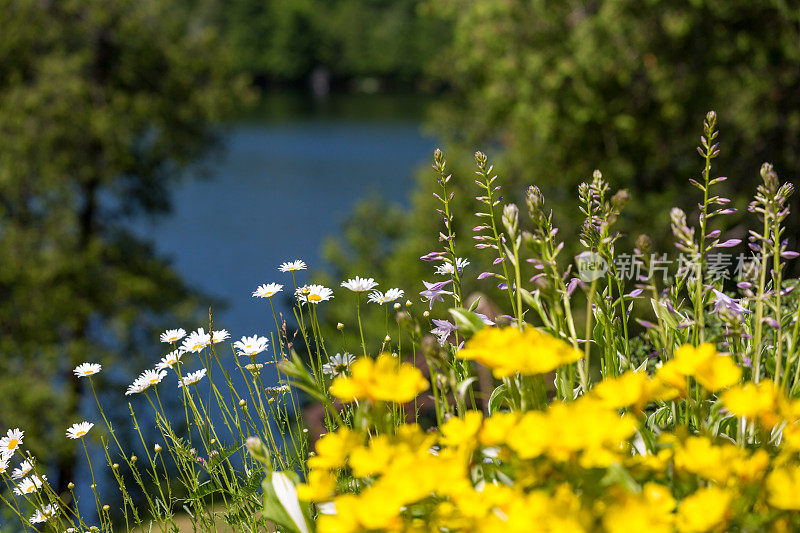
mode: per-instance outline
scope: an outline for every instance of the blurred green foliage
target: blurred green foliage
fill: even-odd
[[[718,110],[722,153],[715,171],[730,178],[724,191],[741,200],[753,194],[761,163],[772,161],[777,171],[789,179],[800,167],[800,9],[782,0],[756,0],[748,2],[684,1],[577,1],[555,2],[489,0],[482,2],[450,0],[433,3],[455,33],[451,46],[437,57],[438,70],[452,88],[450,102],[440,107],[434,120],[444,137],[467,149],[502,147],[501,167],[517,187],[535,182],[557,203],[574,196],[577,185],[599,167],[614,186],[631,188],[633,201],[627,210],[641,230],[656,220],[666,226],[666,213],[675,200],[682,204],[687,178],[696,178],[702,168],[695,152],[706,111]],[[556,213],[565,224],[575,213]]]
[[[230,75],[231,59],[214,31],[173,4],[154,0],[0,0],[0,235],[0,412],[0,428],[20,427],[26,430],[26,447],[41,459],[58,462],[61,488],[72,479],[74,448],[64,436],[64,429],[81,418],[79,400],[87,383],[71,375],[78,362],[114,362],[119,369],[147,350],[149,360],[153,359],[155,328],[196,312],[199,300],[169,266],[122,224],[132,215],[164,213],[170,206],[169,190],[184,165],[205,155],[216,139],[215,124],[245,96],[244,81]],[[99,375],[100,383],[113,385],[116,397],[131,376],[117,371]]]
[[[661,250],[670,250],[669,209],[676,204],[686,209],[692,220],[697,220],[696,191],[686,183],[700,174],[702,161],[695,151],[706,111],[718,110],[721,150],[713,173],[730,177],[720,188],[722,195],[731,197],[740,211],[731,217],[730,237],[747,238],[742,220],[753,216],[744,209],[755,190],[762,161],[770,161],[785,180],[795,179],[800,169],[800,8],[783,0],[756,0],[749,2],[623,0],[546,2],[529,0],[439,0],[428,4],[453,35],[448,45],[433,57],[434,71],[449,90],[440,104],[433,106],[432,128],[441,136],[454,178],[457,249],[474,262],[465,273],[466,290],[492,288],[492,281],[469,281],[490,266],[493,255],[472,249],[471,228],[476,225],[473,151],[485,150],[504,184],[505,200],[524,206],[522,195],[527,185],[536,184],[543,190],[568,248],[576,248],[575,235],[582,220],[576,201],[578,183],[590,180],[593,169],[599,168],[615,188],[629,188],[632,197],[618,226],[625,234],[620,245],[628,250],[638,234],[649,233]],[[396,214],[379,206],[357,208],[340,237],[327,244],[327,257],[334,266],[330,280],[356,274],[374,276],[382,283],[420,290],[420,279],[433,280],[433,267],[417,258],[436,248],[441,221],[431,194],[437,190],[434,172],[422,169],[409,211]],[[379,253],[363,243],[391,239],[393,246]],[[392,213],[391,230],[373,220],[379,213]],[[341,318],[350,303],[337,300],[332,315]],[[790,239],[796,239],[800,228],[795,214]]]
[[[227,0],[216,3],[217,16],[222,29],[229,38],[235,51],[239,69],[251,74],[264,83],[275,82],[304,83],[316,67],[327,69],[334,81],[375,77],[404,88],[420,88],[429,60],[449,39],[449,31],[428,14],[430,10],[423,0]]]

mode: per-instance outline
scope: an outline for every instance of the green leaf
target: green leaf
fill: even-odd
[[[483,328],[484,324],[481,318],[473,312],[463,308],[459,307],[449,309],[450,314],[453,316],[454,320],[460,331],[468,333],[474,333]]]
[[[508,404],[509,392],[507,385],[504,383],[494,389],[489,399],[488,406],[489,415],[491,416],[494,412],[498,411],[504,404]]]
[[[474,302],[470,305],[469,310],[470,311],[472,312],[476,310],[481,300],[481,298],[480,296],[476,298]]]

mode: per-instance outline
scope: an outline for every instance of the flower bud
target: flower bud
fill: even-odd
[[[344,326],[344,324],[340,322],[336,326],[339,331],[343,330]]]
[[[156,454],[161,453],[159,452],[163,449],[161,447],[157,442],[154,447],[154,450]]]
[[[241,407],[245,407],[246,405],[246,401],[243,399],[242,398],[239,402],[239,406]]]
[[[130,460],[132,463],[136,463],[138,461],[138,457],[134,455],[132,455],[130,459]]]
[[[388,335],[386,335],[384,339],[384,342],[389,342],[391,341],[391,337]]]
[[[395,310],[399,310],[401,308],[401,304],[398,302],[394,304],[393,307]]]
[[[270,463],[267,449],[259,437],[256,436],[252,436],[247,439],[245,443],[246,447],[251,455],[256,459],[262,462]]]
[[[68,485],[68,489],[71,490],[73,490],[75,488],[75,484],[72,482],[71,481]]]
[[[110,506],[106,504],[106,505],[103,506],[103,511],[108,512],[110,510]]]

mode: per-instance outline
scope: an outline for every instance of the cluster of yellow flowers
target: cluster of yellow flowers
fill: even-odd
[[[493,370],[494,377],[501,378],[511,376],[518,373],[524,375],[533,375],[546,373],[567,364],[573,363],[582,357],[582,353],[564,341],[529,327],[521,332],[515,328],[485,328],[478,331],[464,348],[457,353],[458,357],[475,361]]]
[[[411,364],[399,362],[397,358],[389,354],[382,354],[374,360],[368,357],[360,358],[351,365],[351,376],[338,376],[331,385],[330,390],[332,395],[344,401],[351,401],[365,399],[376,401],[386,401],[402,403],[413,400],[418,394],[428,388],[428,382],[417,368]]]
[[[450,419],[429,433],[416,424],[401,424],[388,434],[377,434],[369,428],[341,428],[322,437],[308,461],[309,475],[296,491],[301,500],[318,504],[318,533],[351,533],[374,530],[419,532],[452,531],[519,533],[534,531],[695,532],[737,529],[790,531],[800,524],[794,511],[800,511],[800,401],[791,401],[771,382],[739,384],[740,371],[730,357],[717,353],[712,345],[683,346],[651,377],[645,372],[630,372],[605,380],[577,400],[566,402],[554,401],[543,410],[494,412],[490,417],[472,409]],[[524,373],[538,373],[576,360],[574,349],[533,329],[520,332],[509,329],[476,334],[460,355],[489,365],[499,377],[508,375],[514,365]],[[331,389],[335,396],[347,400],[364,398],[403,402],[424,389],[421,374],[386,355],[374,361],[364,358],[354,363],[352,377],[337,378]],[[722,432],[675,423],[672,431],[654,432],[647,421],[657,410],[675,408],[674,399],[685,398],[690,379],[710,394],[727,389],[712,401],[723,422],[738,428],[738,443],[715,434]]]

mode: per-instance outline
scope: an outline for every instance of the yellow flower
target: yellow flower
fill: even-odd
[[[770,428],[779,422],[778,412],[780,403],[778,391],[771,380],[765,380],[758,384],[751,382],[732,388],[724,393],[721,397],[723,404],[732,414],[758,420],[766,427]]]
[[[508,436],[513,429],[519,418],[517,414],[509,412],[495,412],[492,416],[485,420],[479,434],[480,443],[485,446],[495,446],[506,443]]]
[[[477,411],[468,411],[465,415],[463,419],[456,417],[450,418],[441,428],[442,438],[441,442],[447,446],[456,447],[464,445],[470,447],[474,447],[476,443],[476,437],[481,427],[483,420],[483,416],[481,412]]]
[[[676,443],[674,450],[674,463],[677,470],[697,475],[709,480],[713,480],[724,484],[735,472],[737,465],[742,468],[743,475],[747,472],[742,463],[748,459],[747,452],[735,445],[726,442],[714,443],[706,437],[693,436],[680,443]],[[750,466],[756,467],[757,462]]]
[[[465,348],[458,352],[459,357],[470,360],[474,360],[487,367],[492,369],[495,377],[502,378],[517,374],[530,375],[546,373],[566,364],[579,360],[582,356],[580,352],[562,340],[529,327],[523,331],[516,328],[499,328],[491,327],[481,329],[466,343]]]
[[[365,399],[403,403],[411,401],[421,392],[427,389],[429,384],[420,371],[414,365],[399,362],[396,358],[388,354],[382,354],[375,360],[368,357],[362,357],[351,364],[351,377],[340,376],[335,379],[330,387],[331,394],[344,401],[351,401]]]
[[[705,532],[723,525],[727,520],[730,505],[733,495],[730,491],[714,486],[702,488],[683,500],[679,506],[677,519],[679,532]]]
[[[592,389],[591,394],[607,407],[613,409],[618,409],[633,406],[635,410],[640,411],[650,399],[649,394],[651,389],[649,376],[643,372],[627,372],[616,378],[608,378],[602,381]]]
[[[661,366],[657,374],[660,379],[671,386],[681,389],[685,389],[684,377],[692,376],[703,387],[711,393],[738,383],[741,376],[741,370],[730,357],[718,354],[713,344],[705,343],[697,347],[686,344],[676,350],[674,359]]]
[[[358,518],[358,513],[361,505],[357,496],[350,494],[345,494],[334,499],[336,514],[320,514],[317,520],[317,529],[318,533],[356,533],[362,531]]]
[[[395,449],[390,442],[388,437],[384,435],[378,435],[373,438],[367,447],[358,447],[352,451],[349,462],[353,471],[353,475],[357,477],[364,477],[372,474],[381,473],[386,469],[395,453]]]
[[[731,357],[727,356],[717,356],[699,365],[695,372],[694,376],[698,383],[708,391],[713,392],[726,388],[737,383],[741,376],[741,370]]]
[[[786,510],[800,510],[800,465],[786,465],[772,471],[766,478],[766,486],[768,493],[768,500],[769,504],[776,508]]]
[[[314,501],[319,502],[331,500],[336,487],[336,476],[327,470],[311,470],[309,473],[307,483],[298,485],[296,490],[299,499],[303,501]]]
[[[348,456],[351,451],[362,442],[361,437],[356,433],[346,428],[340,428],[337,432],[324,435],[316,444],[316,455],[309,457],[308,462],[308,466],[312,469],[336,469],[344,466]]]
[[[668,533],[673,531],[674,516],[672,512],[675,507],[676,503],[668,488],[651,482],[645,485],[640,495],[627,494],[608,508],[603,515],[603,524],[607,533],[625,533],[635,531],[654,533]]]

